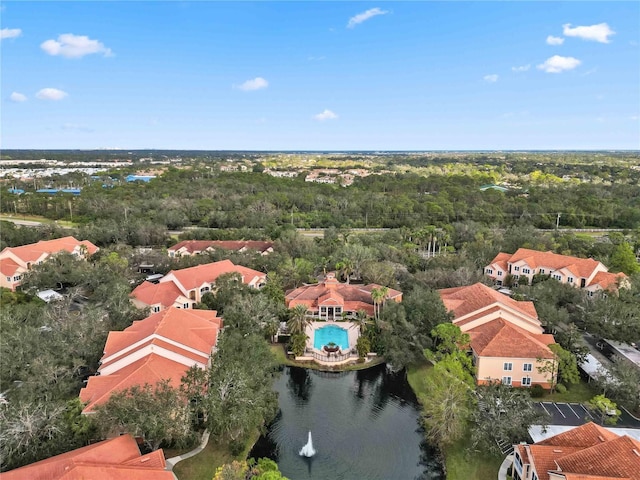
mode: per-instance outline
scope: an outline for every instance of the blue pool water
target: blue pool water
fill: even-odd
[[[333,325],[329,325],[315,330],[314,337],[314,348],[318,349],[322,349],[324,345],[326,345],[331,342],[339,345],[342,350],[349,350],[348,334],[346,330],[340,327]]]

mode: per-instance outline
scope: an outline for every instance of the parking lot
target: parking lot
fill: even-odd
[[[536,402],[536,407],[550,415],[551,419],[549,423],[551,425],[578,426],[589,421],[593,421],[599,423],[597,418],[594,418],[585,406],[579,403],[545,402]],[[615,427],[640,428],[640,421],[634,418],[626,411],[622,408],[622,413]]]

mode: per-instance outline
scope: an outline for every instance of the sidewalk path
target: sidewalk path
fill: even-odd
[[[200,453],[207,446],[209,439],[209,431],[206,431],[203,435],[200,445],[193,450],[183,454],[167,459],[166,460],[166,470],[172,471],[174,466],[179,462],[186,459],[190,458]]]
[[[506,480],[508,471],[513,461],[513,454],[509,454],[505,459],[501,465],[498,474],[498,480]]]

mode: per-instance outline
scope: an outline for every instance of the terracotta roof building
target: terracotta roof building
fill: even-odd
[[[438,292],[445,306],[454,316],[453,323],[470,336],[478,384],[496,381],[515,386],[530,386],[537,383],[549,389],[550,383],[546,373],[542,374],[538,370],[547,359],[552,359],[554,355],[548,346],[556,342],[552,335],[545,334],[532,302],[518,302],[480,283],[468,286],[439,290]]]
[[[341,318],[342,314],[355,315],[358,310],[363,310],[370,316],[374,316],[374,302],[372,298],[372,290],[381,286],[376,284],[362,285],[352,285],[338,282],[334,273],[328,273],[323,282],[316,284],[307,284],[287,292],[285,298],[287,308],[291,308],[301,304],[306,305],[309,314],[327,320],[333,320]],[[402,292],[388,288],[387,299],[396,302],[402,302]]]
[[[242,252],[249,250],[255,251],[263,255],[273,252],[273,242],[261,241],[236,241],[192,240],[185,240],[171,247],[167,250],[169,257],[173,257],[190,256],[200,254],[204,252],[212,252],[218,249]]]
[[[552,251],[544,252],[523,248],[519,248],[514,254],[500,252],[484,270],[485,274],[495,280],[498,285],[504,284],[507,275],[511,275],[515,281],[523,277],[527,277],[529,284],[536,274],[548,275],[562,283],[566,283],[581,288],[585,288],[591,295],[599,290],[607,290],[616,289],[621,284],[627,283],[627,276],[623,273],[609,273],[607,267],[600,262],[590,258],[586,259],[553,253]]]
[[[243,266],[233,264],[230,260],[215,262],[178,270],[172,270],[155,284],[146,281],[134,289],[131,294],[132,302],[139,308],[150,307],[153,312],[158,312],[172,306],[185,309],[192,308],[197,303],[201,302],[202,295],[215,289],[215,282],[220,275],[227,273],[237,273],[241,276],[243,283],[253,288],[261,288],[266,282],[266,274]]]
[[[174,480],[172,472],[165,470],[166,466],[164,452],[160,449],[142,456],[135,440],[129,435],[125,435],[97,443],[62,454],[7,472],[0,474],[2,480],[140,480]]]
[[[640,442],[626,435],[620,436],[591,422],[531,445],[524,444],[514,445],[514,458],[512,468],[514,480],[640,480]]]
[[[71,236],[62,238],[34,243],[17,247],[7,247],[0,252],[0,286],[15,291],[16,287],[20,285],[24,273],[31,269],[34,265],[38,265],[45,261],[49,256],[63,252],[67,252],[79,258],[85,258],[97,252],[99,248],[89,241],[80,241]]]
[[[222,320],[218,318],[215,311],[169,308],[134,323],[123,331],[111,331],[107,339],[97,376],[90,377],[86,387],[80,391],[80,400],[86,405],[82,413],[89,413],[98,405],[107,401],[112,392],[147,383],[153,385],[163,380],[168,380],[173,387],[178,387],[182,377],[191,366],[206,368],[222,327]]]

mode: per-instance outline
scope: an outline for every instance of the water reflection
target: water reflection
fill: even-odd
[[[391,374],[382,365],[371,369],[338,374],[287,367],[273,386],[279,393],[280,413],[269,428],[268,433],[259,439],[250,456],[259,457],[266,456],[276,461],[284,475],[291,479],[380,480],[432,480],[444,478],[441,467],[432,449],[425,442],[419,423],[419,413],[416,400],[403,374]],[[306,442],[309,430],[312,432],[316,455],[308,460],[297,453]]]

